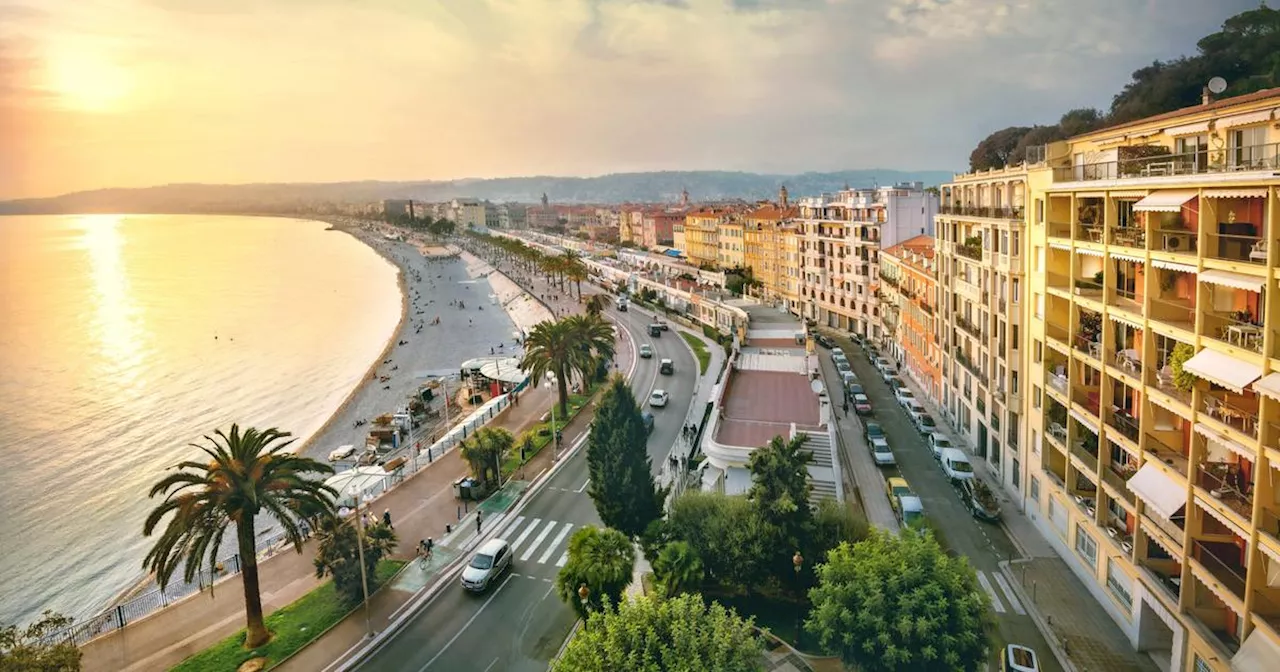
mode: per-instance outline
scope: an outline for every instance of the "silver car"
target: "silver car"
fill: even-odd
[[[461,575],[461,582],[464,588],[473,592],[484,592],[494,580],[510,568],[513,553],[508,542],[503,539],[492,539],[484,544],[475,554],[470,562]]]

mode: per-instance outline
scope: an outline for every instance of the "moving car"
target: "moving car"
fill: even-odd
[[[940,460],[942,450],[954,447],[949,438],[942,434],[935,431],[926,437],[926,441],[934,458]]]
[[[829,338],[823,335],[819,334],[814,337],[815,342],[819,345],[826,348],[830,349],[835,347],[834,342]]]
[[[464,588],[473,592],[482,592],[488,588],[491,583],[511,566],[512,552],[510,545],[505,539],[496,538],[485,543],[475,554],[461,575],[461,582]]]
[[[917,496],[913,494],[898,497],[898,503],[896,509],[900,523],[905,527],[918,527],[923,525],[924,521],[924,511],[921,499]]]
[[[352,458],[355,454],[356,450],[354,445],[343,445],[330,452],[328,459],[331,461],[338,461]]]
[[[618,298],[616,303],[616,307],[619,312],[627,312],[629,302],[627,297],[623,296]]]
[[[868,397],[864,394],[859,393],[853,395],[853,399],[852,403],[855,411],[858,415],[866,415],[871,414],[873,410]]]
[[[654,324],[656,324],[660,330],[665,332],[669,330],[669,324],[662,319],[661,317],[655,316]]]
[[[664,358],[660,360],[660,370],[659,368],[661,374],[673,374],[674,370],[673,360]]]
[[[649,335],[655,337],[661,337],[663,330],[664,332],[663,325],[656,323],[650,323],[647,328]]]
[[[882,427],[878,422],[872,421],[865,422],[863,431],[864,437],[869,443],[872,438],[885,438],[885,434]]]
[[[651,412],[645,411],[642,414],[642,421],[647,434],[653,432],[655,420],[654,416]]]
[[[1001,663],[1001,672],[1040,672],[1037,655],[1034,650],[1024,646],[1011,644],[1007,646],[1003,653]]]
[[[874,461],[877,466],[893,466],[897,464],[893,453],[886,439],[882,437],[869,439],[868,446]]]
[[[963,451],[953,447],[945,449],[940,452],[940,460],[944,473],[953,484],[958,484],[960,480],[972,480],[975,476],[972,466]]]
[[[900,496],[910,495],[914,495],[907,481],[901,477],[891,477],[886,480],[886,492],[889,498],[891,506],[897,515]]]
[[[659,389],[655,389],[651,394],[649,400],[649,405],[652,407],[665,407],[669,400],[669,395],[665,390]]]
[[[959,488],[962,502],[975,518],[989,522],[999,521],[1000,513],[999,502],[990,488],[986,483],[975,478],[960,481]]]
[[[649,344],[642,344],[639,349],[639,356],[642,358],[653,358],[653,347]]]

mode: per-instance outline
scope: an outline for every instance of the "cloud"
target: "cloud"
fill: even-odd
[[[715,168],[792,171],[861,167],[960,168],[973,145],[987,132],[1007,125],[1050,122],[1072,106],[1104,106],[1137,66],[1192,51],[1196,40],[1255,0],[1118,2],[1103,0],[397,0],[358,4],[342,0],[223,0],[88,0],[57,4],[0,0],[0,58],[6,43],[25,45],[0,64],[0,90],[23,115],[32,157],[25,189],[41,193],[177,181],[257,181],[436,178],[533,174],[590,174],[648,168]],[[119,92],[94,71],[119,74]]]

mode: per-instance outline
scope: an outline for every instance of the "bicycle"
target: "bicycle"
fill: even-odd
[[[428,563],[431,559],[433,555],[433,543],[429,540],[422,540],[419,544],[416,553],[418,558],[419,566],[425,569]]]

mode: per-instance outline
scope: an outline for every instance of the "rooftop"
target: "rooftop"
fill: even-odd
[[[793,422],[801,429],[818,429],[820,421],[818,396],[811,390],[808,375],[794,372],[737,370],[728,379],[716,441],[727,445],[749,447],[764,446],[775,436],[789,437]]]
[[[1256,102],[1272,100],[1280,103],[1280,88],[1271,88],[1243,95],[1215,100],[1208,103],[1188,107],[1094,130],[1087,133],[1070,138],[1071,141],[1083,140],[1099,136],[1106,136],[1113,135],[1117,131],[1145,125],[1154,122],[1178,119],[1202,113],[1215,111]]]

